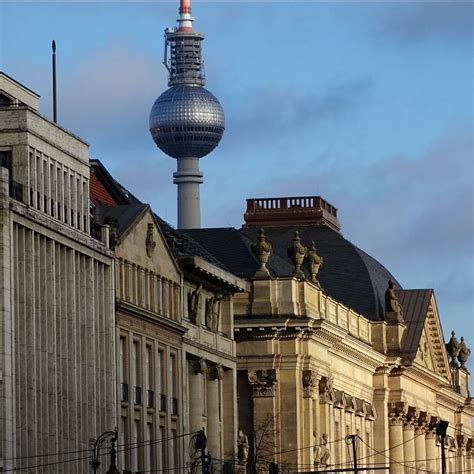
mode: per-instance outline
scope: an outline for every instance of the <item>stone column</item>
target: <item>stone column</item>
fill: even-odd
[[[466,472],[470,472],[473,470],[474,466],[472,460],[472,447],[473,439],[471,438],[467,440],[466,449],[466,459],[465,464]]]
[[[302,404],[302,411],[300,415],[302,420],[302,446],[309,446],[319,444],[316,431],[316,427],[314,424],[314,399],[316,398],[318,391],[318,385],[316,372],[312,370],[304,370],[302,373],[303,399]],[[305,449],[302,453],[302,464],[314,466],[314,449]]]
[[[190,431],[193,432],[198,431],[205,428],[205,420],[203,419],[204,409],[204,383],[208,370],[206,362],[203,358],[198,359],[189,360],[189,413]]]
[[[416,457],[415,452],[415,442],[414,437],[415,423],[418,417],[417,410],[413,407],[409,407],[404,419],[403,430],[403,449],[405,469],[405,474],[410,474],[414,471]]]
[[[323,459],[320,452],[315,453],[315,462],[318,468],[331,463],[331,458],[334,463],[335,455],[335,443],[328,444],[328,442],[334,440],[334,433],[333,428],[334,424],[333,415],[333,408],[335,397],[333,386],[333,378],[330,376],[323,376],[319,381],[319,426],[317,430],[316,445],[324,445],[324,456],[328,459]]]
[[[427,425],[425,441],[426,441],[426,469],[432,473],[439,473],[438,464],[438,459],[440,456],[436,443],[436,426],[439,418],[431,416]]]
[[[465,459],[466,461],[466,437],[463,435],[458,435],[457,438],[457,442],[458,448],[455,454],[456,454],[456,472],[467,472]]]
[[[207,419],[207,435],[208,443],[207,448],[210,454],[213,458],[222,459],[221,426],[221,412],[222,408],[221,403],[219,386],[224,376],[224,372],[222,366],[218,365],[209,367],[207,381],[207,402],[208,406]]]
[[[253,406],[253,411],[255,436],[254,443],[260,446],[259,450],[253,454],[257,458],[253,460],[258,463],[264,459],[267,465],[271,462],[277,462],[275,452],[277,451],[276,440],[277,427],[278,423],[275,403],[275,399],[277,384],[277,372],[274,368],[264,370],[248,370],[248,379],[252,388]]]
[[[389,448],[390,458],[395,461],[390,461],[390,474],[404,474],[404,466],[403,468],[404,460],[403,436],[404,408],[404,402],[389,403],[389,412],[388,416],[389,420]]]
[[[421,471],[426,470],[426,444],[425,440],[426,428],[426,412],[421,412],[420,415],[416,421],[415,426],[415,464],[417,469]]]

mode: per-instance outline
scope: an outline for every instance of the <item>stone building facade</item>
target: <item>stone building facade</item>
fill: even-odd
[[[89,448],[89,440],[116,424],[115,402],[115,337],[113,295],[113,254],[105,245],[91,237],[89,223],[89,165],[88,146],[84,141],[39,114],[39,96],[4,74],[0,72],[0,210],[1,240],[0,391],[0,471],[19,468],[34,472],[85,472],[77,462],[67,463]],[[37,471],[31,466],[42,465]],[[53,456],[40,457],[48,452]]]
[[[250,447],[249,458],[237,467],[243,472],[266,472],[270,462],[276,462],[284,472],[311,472],[316,470],[352,468],[353,459],[351,443],[354,434],[359,467],[387,467],[390,473],[441,472],[440,437],[435,433],[440,421],[448,422],[445,444],[447,473],[459,473],[472,471],[472,419],[474,409],[469,392],[468,373],[464,363],[469,351],[462,341],[451,340],[459,355],[449,360],[433,289],[402,289],[388,269],[341,236],[336,208],[318,196],[298,198],[276,198],[249,200],[243,229],[203,229],[186,231],[232,271],[245,276],[250,284],[249,291],[238,294],[234,298],[235,338],[237,342],[239,427],[248,435]]]
[[[233,294],[247,289],[247,283],[229,272],[211,255],[185,235],[174,229],[154,214],[148,205],[142,203],[116,183],[99,161],[93,160],[91,164],[91,199],[93,204],[95,225],[106,229],[107,238],[115,252],[115,298],[117,337],[118,396],[119,467],[125,472],[139,472],[149,470],[185,472],[195,460],[189,450],[192,434],[204,429],[208,439],[208,451],[214,459],[214,470],[218,472],[223,459],[234,459],[237,432],[236,347],[233,338]],[[128,444],[136,445],[136,449],[125,449]]]

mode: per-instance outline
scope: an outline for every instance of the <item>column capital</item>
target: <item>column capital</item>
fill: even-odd
[[[333,378],[331,374],[327,376],[322,376],[319,382],[319,387],[320,403],[326,404],[330,404],[334,403],[335,399],[335,395],[333,387]]]
[[[317,376],[317,372],[313,370],[303,370],[302,373],[303,395],[304,398],[313,398],[316,394],[316,390],[318,386]]]
[[[224,376],[224,369],[222,365],[218,364],[214,365],[209,365],[208,368],[208,373],[207,373],[209,380],[213,381],[216,380],[223,380]]]
[[[206,375],[208,372],[208,366],[206,361],[203,357],[198,359],[193,359],[190,364],[193,372],[195,375],[200,374]]]
[[[248,379],[252,387],[253,397],[274,397],[277,383],[277,373],[275,369],[264,369],[262,370],[248,370]]]
[[[399,402],[390,402],[388,405],[388,417],[389,425],[394,426],[404,426],[404,419],[406,412],[405,402]]]
[[[426,438],[429,439],[436,439],[437,437],[436,432],[436,428],[439,421],[439,417],[430,415],[427,416],[426,427]]]
[[[406,431],[410,431],[415,429],[415,424],[416,424],[419,417],[420,412],[417,408],[412,406],[408,406],[407,410],[404,416],[404,430]]]

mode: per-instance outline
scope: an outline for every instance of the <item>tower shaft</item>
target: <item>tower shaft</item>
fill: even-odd
[[[199,159],[190,157],[188,158],[179,158],[177,161],[177,171],[173,175],[173,181],[178,187],[178,195],[177,199],[178,207],[178,229],[187,229],[200,228],[201,224],[200,207],[200,191],[199,187],[203,182],[203,174],[199,169]]]

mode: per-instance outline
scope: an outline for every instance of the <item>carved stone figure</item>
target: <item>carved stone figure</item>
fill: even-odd
[[[202,297],[201,293],[202,289],[202,284],[199,284],[195,290],[188,294],[188,310],[189,318],[194,324],[198,324],[198,317],[200,312]]]
[[[311,241],[311,246],[308,252],[308,265],[311,277],[311,282],[315,283],[318,287],[320,284],[317,279],[317,275],[320,269],[323,265],[323,257],[319,256],[316,249],[315,242]]]
[[[318,386],[317,376],[315,372],[311,370],[304,370],[302,374],[303,392],[303,396],[306,397],[312,398],[315,393]]]
[[[253,243],[251,247],[252,251],[257,258],[259,262],[260,266],[255,275],[256,276],[268,276],[269,272],[266,266],[268,260],[271,255],[273,248],[271,242],[267,240],[263,229],[260,229],[258,238],[257,242]]]
[[[451,333],[451,337],[449,341],[445,346],[448,353],[451,359],[450,364],[455,367],[458,367],[458,357],[460,352],[461,346],[461,345],[457,339],[453,330]]]
[[[248,459],[249,451],[249,441],[247,435],[240,429],[239,428],[237,440],[238,450],[238,459],[239,463],[244,464],[246,464]]]
[[[146,251],[147,255],[150,259],[156,246],[156,242],[154,240],[154,224],[152,223],[148,223],[146,238],[145,243]]]
[[[215,295],[211,297],[206,301],[205,323],[207,327],[208,327],[213,331],[218,331],[219,326],[220,312],[220,306],[223,296],[219,295]]]
[[[295,231],[294,237],[292,241],[292,245],[287,250],[288,257],[292,258],[292,260],[294,267],[293,275],[304,279],[304,274],[301,267],[305,258],[307,254],[307,248],[301,242],[298,231]]]
[[[315,446],[314,453],[314,461],[315,467],[324,466],[328,466],[328,462],[330,457],[330,451],[327,446],[328,442],[328,436],[325,432],[321,438],[319,446]]]
[[[395,283],[393,280],[389,280],[387,289],[385,295],[385,307],[386,317],[389,322],[403,322],[403,312],[402,307],[398,300],[395,289]]]
[[[459,348],[458,359],[461,365],[461,368],[465,368],[465,365],[470,355],[471,351],[467,346],[464,341],[464,337],[461,337],[461,341],[459,345]]]

